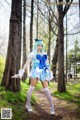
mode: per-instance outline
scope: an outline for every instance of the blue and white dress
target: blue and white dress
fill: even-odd
[[[29,76],[31,78],[37,78],[42,81],[46,81],[45,80],[49,81],[53,79],[53,75],[51,70],[50,72],[50,66],[48,62],[48,55],[46,53],[42,54],[36,54],[35,56],[34,52],[32,52],[29,54],[29,58],[32,62],[32,63],[31,67],[32,65],[31,70]]]

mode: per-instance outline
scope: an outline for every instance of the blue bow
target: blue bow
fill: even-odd
[[[36,55],[36,59],[40,60],[39,61],[39,68],[41,69],[46,68],[44,69],[48,69],[48,68],[45,62],[46,62],[47,58],[47,55],[44,55],[42,56],[38,54]]]

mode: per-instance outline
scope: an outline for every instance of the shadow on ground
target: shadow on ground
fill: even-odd
[[[62,118],[62,116],[58,115],[51,115],[48,113],[43,109],[42,108],[38,103],[35,103],[33,111],[34,112],[28,113],[26,109],[25,109],[23,114],[22,117],[23,115],[22,119],[25,120],[61,120]],[[25,115],[24,116],[24,114],[25,114]]]

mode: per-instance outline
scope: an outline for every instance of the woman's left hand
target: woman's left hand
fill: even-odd
[[[11,76],[11,78],[19,78],[19,74],[15,74],[14,76]]]
[[[18,73],[19,74],[16,74],[10,78],[18,78],[22,79],[23,75],[25,71],[22,69],[20,69]]]

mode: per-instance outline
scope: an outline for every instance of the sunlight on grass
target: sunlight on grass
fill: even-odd
[[[57,90],[57,82],[51,81],[49,83],[49,88],[54,88],[52,89]]]
[[[60,93],[56,91],[55,93],[54,91],[54,95],[60,99],[62,99],[73,102],[79,105],[80,105],[80,83],[76,84],[72,83],[68,83],[66,87],[67,87],[67,92]]]
[[[42,89],[42,86],[40,81],[39,81],[36,86],[36,90],[38,90]]]
[[[51,88],[56,89],[57,85],[58,84],[50,81],[49,84],[49,88]],[[36,90],[39,90],[43,88],[41,83],[40,80],[36,86]]]
[[[0,84],[1,82],[2,76],[4,71],[5,59],[3,56],[0,56]]]

